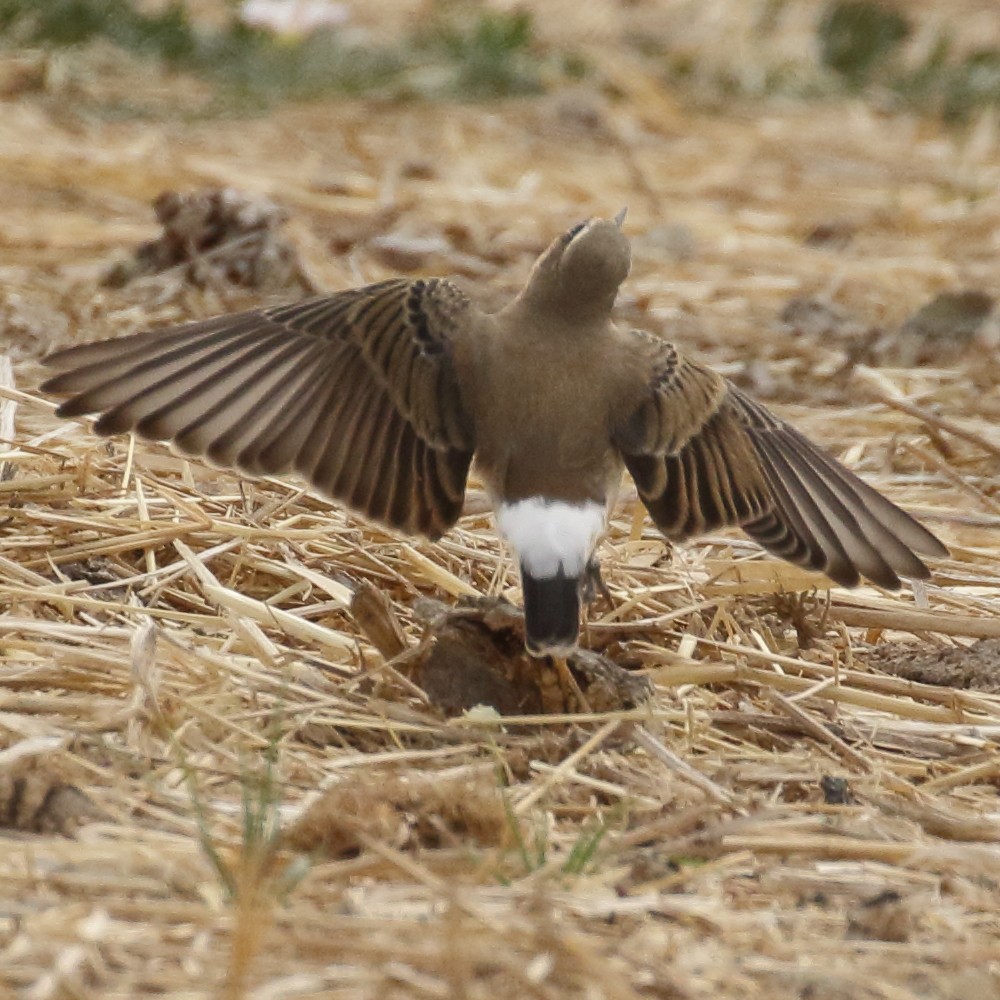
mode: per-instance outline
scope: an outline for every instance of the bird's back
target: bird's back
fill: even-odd
[[[472,382],[467,393],[477,429],[477,468],[492,490],[512,500],[539,495],[571,502],[605,499],[610,478],[616,481],[622,467],[611,442],[613,415],[636,378],[624,356],[608,356],[609,330],[576,330],[538,322],[512,310],[479,340],[468,368]]]

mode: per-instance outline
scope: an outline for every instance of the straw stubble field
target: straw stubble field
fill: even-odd
[[[242,120],[92,120],[42,96],[7,101],[0,116],[0,315],[14,372],[5,391],[0,572],[0,818],[0,996],[539,997],[1000,998],[1000,620],[997,363],[988,337],[906,366],[892,332],[940,291],[994,288],[1000,235],[1000,145],[994,116],[961,131],[843,99],[806,105],[776,100],[719,114],[694,111],[626,60],[604,56],[604,93],[589,84],[534,99],[474,106],[334,100]],[[95,438],[85,425],[59,423],[37,392],[37,356],[51,346],[250,305],[274,294],[185,281],[179,270],[116,289],[98,283],[109,263],[157,232],[148,205],[161,191],[230,186],[280,202],[308,283],[330,290],[407,271],[461,275],[494,305],[519,284],[537,251],[572,221],[627,206],[635,259],[620,318],[677,339],[756,392],[940,534],[952,551],[917,592],[827,591],[822,580],[770,560],[728,533],[673,550],[635,514],[627,488],[601,555],[614,603],[591,610],[587,640],[648,677],[654,697],[634,710],[497,719],[484,711],[446,720],[400,665],[386,664],[349,610],[353,590],[366,584],[385,597],[411,648],[425,631],[418,600],[517,595],[515,575],[477,490],[459,527],[437,545],[393,537],[286,481],[247,482],[148,444]],[[88,87],[137,86],[112,65]]]

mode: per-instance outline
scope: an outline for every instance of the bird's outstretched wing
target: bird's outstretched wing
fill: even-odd
[[[373,519],[407,531],[438,536],[452,526],[461,512],[475,431],[461,396],[451,348],[467,331],[473,308],[459,288],[442,279],[395,280],[332,295],[61,350],[43,360],[58,372],[41,386],[44,391],[67,398],[57,412],[62,417],[99,413],[94,429],[105,435],[128,431],[156,440],[170,440],[187,453],[254,474],[298,473],[317,489]]]
[[[649,386],[628,420],[616,431],[615,442],[653,520],[666,536],[676,541],[735,524],[766,549],[787,560],[823,572],[842,586],[857,586],[862,575],[884,588],[898,589],[901,577],[926,578],[930,573],[918,555],[938,556],[948,554],[941,542],[914,519],[717,373],[681,355],[673,345],[640,331],[633,331],[635,349],[649,357]]]

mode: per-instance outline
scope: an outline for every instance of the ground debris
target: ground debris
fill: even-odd
[[[289,830],[283,843],[289,848],[333,858],[357,857],[369,843],[382,843],[396,850],[431,849],[467,845],[470,840],[480,846],[499,846],[510,833],[510,823],[492,765],[460,769],[454,773],[408,774],[387,766],[380,774],[369,768],[336,784],[315,801]]]
[[[864,336],[868,331],[868,326],[841,306],[826,298],[811,296],[797,296],[788,300],[780,314],[780,319],[794,335],[816,340],[839,342],[849,342]]]
[[[806,246],[811,248],[837,251],[845,249],[853,240],[858,230],[858,225],[849,219],[833,218],[828,220],[819,222],[812,227],[806,235],[803,242]]]
[[[103,812],[84,791],[68,780],[63,767],[52,753],[32,752],[27,746],[22,754],[17,746],[4,751],[4,761],[0,762],[0,827],[31,833],[55,833],[71,837],[84,823],[107,818]]]
[[[58,343],[65,335],[70,325],[65,315],[35,298],[30,298],[8,289],[1,289],[0,294],[0,336],[5,349],[15,359],[30,357],[48,350],[53,343]]]
[[[885,362],[909,366],[928,365],[949,365],[959,363],[970,351],[995,353],[1000,337],[1000,319],[994,298],[979,289],[940,293],[903,323],[897,332],[886,338],[879,348]]]
[[[388,598],[384,592],[367,581],[361,581],[355,589],[351,600],[350,611],[358,626],[373,645],[386,660],[391,660],[405,652],[407,645],[405,634]]]
[[[869,665],[907,680],[931,684],[1000,694],[1000,639],[988,639],[977,641],[966,647],[956,646],[939,649],[929,649],[925,646],[908,643],[884,643],[876,647],[867,658]]]
[[[295,249],[279,233],[287,218],[286,212],[269,199],[244,193],[232,188],[218,188],[189,193],[165,191],[155,199],[152,206],[164,232],[156,239],[140,244],[131,259],[115,264],[104,277],[104,284],[111,287],[122,287],[135,279],[174,270],[178,271],[185,282],[200,287],[216,283],[228,283],[244,287],[312,293],[318,291],[306,274]]]
[[[529,656],[524,649],[523,613],[508,602],[497,598],[479,598],[451,608],[424,601],[418,611],[428,619],[428,633],[412,668],[412,677],[435,705],[449,715],[456,715],[480,705],[488,705],[505,715],[539,714],[554,711],[612,711],[632,708],[649,697],[651,692],[647,679],[630,673],[601,654],[580,649],[566,661],[578,691],[555,691],[556,681],[549,660]],[[587,705],[578,704],[581,694]]]
[[[848,923],[848,936],[852,938],[893,942],[906,942],[910,937],[913,930],[914,919],[910,908],[899,892],[887,890],[871,898],[865,900],[851,910]]]

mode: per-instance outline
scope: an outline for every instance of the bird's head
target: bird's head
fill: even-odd
[[[621,228],[626,214],[624,209],[612,220],[593,218],[575,225],[553,241],[534,266],[522,296],[538,307],[550,307],[570,315],[590,314],[597,315],[609,313],[620,285],[629,274],[631,263],[630,243]]]

